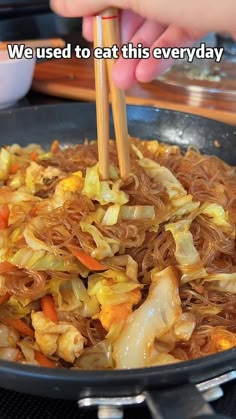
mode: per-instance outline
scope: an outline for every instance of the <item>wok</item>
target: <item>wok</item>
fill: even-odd
[[[218,418],[223,416],[216,416],[206,401],[216,398],[220,391],[220,384],[236,378],[236,348],[225,352],[195,360],[166,366],[124,371],[89,371],[55,370],[21,365],[0,361],[0,385],[8,389],[48,397],[71,399],[79,400],[79,406],[99,406],[99,417],[122,417],[120,406],[141,403],[145,402],[149,407],[153,418],[179,419],[198,417],[207,417]],[[219,122],[186,114],[165,110],[143,107],[131,106],[127,108],[130,135],[146,139],[158,139],[165,142],[177,144],[184,148],[190,145],[196,146],[204,153],[217,155],[231,164],[236,163],[236,127],[228,126]],[[18,143],[24,145],[30,142],[40,143],[46,147],[56,138],[63,144],[75,143],[81,141],[85,138],[92,139],[96,138],[96,119],[95,106],[91,104],[64,104],[62,105],[45,106],[6,111],[0,114],[1,145],[6,144]],[[112,120],[110,121],[112,136],[113,132]],[[220,148],[214,146],[217,139]]]

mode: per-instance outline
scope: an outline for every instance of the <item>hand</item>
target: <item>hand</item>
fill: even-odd
[[[199,31],[184,30],[173,25],[167,25],[143,18],[139,15],[129,11],[123,11],[120,18],[121,24],[121,31],[122,45],[131,41],[135,47],[138,43],[142,43],[144,47],[149,47],[151,51],[157,47],[175,47],[190,46],[204,34]],[[152,56],[148,59],[124,59],[121,55],[114,68],[113,79],[117,86],[123,89],[131,87],[136,81],[143,82],[150,82],[158,75],[164,72],[171,64],[172,60],[163,59],[161,60],[154,59]],[[85,17],[83,23],[83,35],[89,42],[93,40],[93,17]]]
[[[51,6],[55,12],[64,16],[84,16],[83,29],[83,33],[86,39],[92,41],[93,35],[93,18],[89,17],[109,7],[113,6],[123,10],[121,13],[121,25],[122,43],[132,42],[134,45],[141,42],[144,47],[149,47],[151,50],[156,47],[183,47],[190,46],[207,32],[213,30],[221,31],[228,30],[236,31],[236,7],[235,0],[224,0],[224,2],[215,2],[215,0],[115,0],[68,0],[51,0]],[[157,60],[153,58],[146,60],[126,60],[120,57],[115,66],[113,77],[116,84],[121,88],[125,89],[131,86],[135,81],[146,82],[150,81],[169,67],[171,63],[169,60]]]

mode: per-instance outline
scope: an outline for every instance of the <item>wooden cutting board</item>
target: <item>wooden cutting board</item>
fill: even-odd
[[[236,125],[236,101],[228,100],[228,98],[223,96],[219,97],[213,95],[205,97],[198,95],[189,94],[180,90],[176,90],[158,81],[147,84],[138,84],[127,91],[126,99],[128,104],[151,106],[190,113],[214,119],[234,125]],[[95,90],[93,60],[89,60],[72,58],[72,59],[51,60],[37,64],[34,77],[32,88],[35,91],[49,95],[69,99],[85,101],[95,101]]]

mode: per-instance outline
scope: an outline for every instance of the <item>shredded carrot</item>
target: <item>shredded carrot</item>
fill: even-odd
[[[53,322],[56,323],[58,322],[58,318],[53,298],[51,295],[45,295],[45,296],[41,298],[40,302],[42,310],[45,316]]]
[[[5,261],[0,263],[0,274],[7,273],[10,271],[19,269],[14,265],[9,262]]]
[[[3,230],[7,228],[8,227],[8,223],[10,214],[10,212],[9,208],[7,204],[4,204],[0,206],[0,230]]]
[[[19,332],[24,335],[34,338],[34,332],[25,322],[20,319],[15,318],[11,317],[6,317],[8,318],[4,318],[4,320],[8,325],[13,327]]]
[[[19,163],[14,163],[11,168],[11,174],[16,174],[20,167]]]
[[[34,204],[29,212],[29,214],[31,217],[35,217],[37,212],[37,204]]]
[[[30,154],[30,158],[32,161],[36,161],[39,155],[37,152],[33,152]]]
[[[85,266],[90,270],[93,271],[103,271],[107,269],[108,268],[104,265],[103,265],[95,259],[89,255],[81,249],[77,247],[70,245],[66,247],[68,248],[68,249],[72,254],[74,256]]]
[[[54,140],[51,146],[50,152],[51,151],[53,153],[55,153],[59,148],[59,141],[58,140]]]
[[[0,297],[0,305],[7,301],[10,297],[11,296],[7,291],[7,293],[1,296]]]
[[[26,241],[24,237],[20,237],[16,242],[17,246],[19,247],[23,247],[27,245]]]
[[[40,352],[35,350],[34,353],[35,360],[39,363],[40,366],[45,367],[51,368],[55,368],[55,364],[44,355]]]

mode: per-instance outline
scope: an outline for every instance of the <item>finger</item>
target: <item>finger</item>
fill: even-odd
[[[140,61],[138,58],[128,59],[121,57],[117,62],[114,69],[113,76],[114,81],[120,88],[125,89],[129,88],[134,82],[136,77],[135,75],[136,71],[136,68]],[[155,22],[146,20],[143,24],[137,31],[134,35],[130,42],[131,42],[135,48],[139,42],[145,47],[149,47],[150,48],[156,39],[159,38],[166,28],[162,25],[160,25]]]
[[[139,28],[143,23],[145,19],[138,15],[132,12],[128,11],[122,11],[120,15],[121,38],[121,40],[122,44],[130,41],[134,34]],[[89,16],[90,17],[85,17],[83,20],[83,34],[84,38],[91,42],[93,39],[93,17]]]
[[[122,44],[128,43],[132,38],[134,35],[143,24],[145,20],[146,19],[137,14],[133,12],[128,10],[125,10],[121,12],[120,18],[121,36],[121,40]]]
[[[87,17],[83,18],[82,32],[83,36],[87,41],[92,42],[94,34],[93,35],[94,29],[94,17],[92,16]]]
[[[94,15],[112,5],[109,0],[97,0],[99,1],[89,0],[84,1],[76,0],[50,0],[50,5],[56,14],[66,17],[79,17],[90,16]]]
[[[157,47],[159,48],[188,47],[195,43],[203,34],[199,32],[189,32],[174,26],[169,26],[165,31],[153,44],[151,48],[151,58],[147,61],[143,60],[137,65],[135,76],[138,81],[143,82],[148,82],[152,81],[155,77],[163,72],[172,64],[173,60],[171,59],[163,59],[159,60],[154,58],[152,54],[153,49]]]
[[[182,0],[178,0],[178,4],[176,7],[176,0],[145,0],[56,0],[51,0],[51,6],[55,12],[66,17],[90,16],[96,14],[109,7],[116,7],[120,9],[127,9],[149,19],[153,19],[165,24],[174,24],[180,27],[200,29],[206,31],[235,31],[235,21],[236,15],[235,0],[226,0],[222,1],[208,0],[196,0],[192,1]]]

